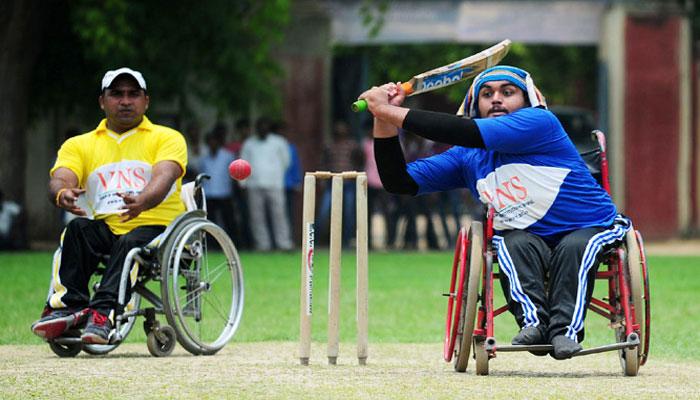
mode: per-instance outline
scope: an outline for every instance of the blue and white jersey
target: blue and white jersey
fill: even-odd
[[[475,119],[487,150],[456,146],[443,153],[408,164],[408,171],[419,187],[419,194],[463,188],[468,188],[476,198],[495,209],[494,227],[497,231],[521,229],[555,242],[564,233],[587,227],[612,225],[617,213],[616,208],[608,194],[594,179],[558,120],[549,110],[527,107],[508,115],[485,119]]]

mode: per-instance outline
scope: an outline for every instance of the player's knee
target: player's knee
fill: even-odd
[[[118,239],[117,243],[117,247],[121,249],[127,250],[127,251],[139,246],[139,242],[135,240],[128,235],[123,235]]]
[[[531,245],[531,237],[532,235],[522,230],[514,230],[509,232],[504,237],[504,241],[507,248],[509,252],[518,252],[525,249]]]
[[[560,243],[559,246],[567,249],[576,250],[582,253],[587,247],[591,237],[587,234],[577,234],[577,232],[568,235],[563,238]]]
[[[71,235],[71,234],[80,233],[84,231],[92,221],[86,218],[75,218],[69,222],[66,226],[66,234]]]

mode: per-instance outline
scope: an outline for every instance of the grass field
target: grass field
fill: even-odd
[[[448,253],[370,253],[370,340],[368,366],[357,367],[354,344],[354,256],[344,256],[340,358],[338,366],[326,366],[325,349],[328,253],[320,252],[315,262],[314,329],[310,367],[298,365],[299,254],[241,254],[245,272],[246,304],[241,327],[231,343],[213,357],[193,357],[178,346],[169,358],[153,358],[147,353],[140,320],[125,343],[107,356],[82,355],[69,359],[56,357],[43,342],[30,333],[29,326],[38,315],[46,295],[51,253],[0,254],[0,399],[52,398],[103,399],[223,399],[331,399],[452,399],[456,397],[505,399],[520,398],[606,398],[627,399],[696,398],[700,390],[700,351],[696,345],[700,323],[700,308],[696,307],[700,285],[700,257],[650,256],[652,291],[652,334],[650,359],[635,378],[623,377],[616,354],[604,353],[562,361],[520,353],[503,353],[489,363],[490,376],[476,376],[472,359],[465,375],[454,372],[452,366],[441,359],[446,299],[441,295],[447,288],[452,256]],[[614,335],[598,315],[588,315],[586,347],[611,343]],[[496,318],[497,340],[508,342],[517,329],[510,314]],[[496,293],[497,305],[502,304],[502,294]]]
[[[452,257],[451,253],[370,253],[370,343],[435,343],[443,340],[446,299],[442,295],[447,289]],[[246,295],[244,316],[233,342],[298,341],[299,313],[299,253],[241,253],[244,270]],[[649,258],[652,294],[651,359],[700,360],[700,349],[697,345],[697,334],[700,330],[700,309],[696,306],[700,288],[700,257],[653,256]],[[42,344],[41,340],[30,333],[29,326],[37,318],[45,299],[50,271],[51,253],[0,253],[0,285],[3,299],[0,303],[0,344]],[[327,273],[328,252],[320,251],[315,259],[313,340],[320,343],[326,339]],[[353,254],[344,254],[342,270],[341,342],[353,342],[355,337],[354,289],[355,283]],[[586,328],[586,347],[612,342],[612,332],[601,317],[590,313]],[[517,331],[512,317],[508,314],[496,318],[496,336],[501,341],[508,340]],[[139,322],[128,339],[129,343],[144,342],[145,338]],[[502,305],[502,294],[495,296],[497,305]]]

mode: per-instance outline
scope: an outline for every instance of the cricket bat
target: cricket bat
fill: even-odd
[[[454,84],[466,79],[472,78],[484,70],[499,63],[507,54],[511,44],[510,40],[506,39],[497,44],[478,53],[450,64],[427,71],[413,77],[408,81],[401,84],[408,97],[409,96],[424,93]],[[358,100],[352,104],[351,108],[355,113],[367,110],[367,104],[365,100]]]

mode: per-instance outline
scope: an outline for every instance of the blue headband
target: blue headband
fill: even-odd
[[[467,115],[472,118],[479,118],[477,97],[480,90],[484,83],[492,81],[497,81],[504,80],[509,82],[520,88],[524,93],[526,98],[532,107],[542,106],[546,108],[546,103],[544,98],[536,87],[528,72],[522,69],[516,67],[504,65],[498,65],[485,70],[476,77],[473,82],[457,115],[469,114]]]
[[[510,66],[496,66],[485,70],[475,78],[473,85],[474,85],[474,94],[478,94],[483,84],[487,82],[504,80],[512,83],[520,88],[523,92],[527,92],[527,86],[525,80],[529,73],[519,68]]]

